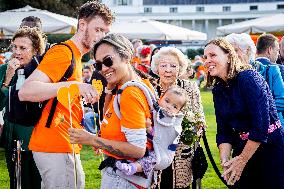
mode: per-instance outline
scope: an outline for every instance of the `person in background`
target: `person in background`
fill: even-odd
[[[41,61],[42,60],[45,53],[50,47],[50,45],[47,40],[47,36],[42,32],[43,33],[43,37],[45,42],[45,50],[43,54],[43,55],[38,56],[34,56],[29,64],[27,65],[25,69],[29,76],[33,71],[34,71]],[[23,26],[29,27],[33,27],[38,28],[41,32],[42,30],[42,23],[40,19],[40,18],[33,16],[28,16],[23,19],[20,25],[20,27],[25,27]]]
[[[83,82],[90,84],[92,84],[93,67],[92,65],[85,65],[83,68]]]
[[[257,40],[256,47],[257,50],[256,55],[257,53],[256,60],[258,61],[265,65],[277,64],[276,63],[276,62],[279,56],[279,45],[278,40],[274,35],[270,34],[261,34]]]
[[[24,17],[26,18],[22,19],[21,25],[20,23],[20,27],[26,26],[31,27],[31,28],[36,27],[41,31],[42,31],[42,23],[40,19],[40,18],[33,16],[27,16],[29,17]]]
[[[1,86],[0,97],[0,111],[6,106],[6,111],[9,111],[9,107],[8,98],[12,98],[9,92],[9,87],[16,85],[17,81],[17,70],[21,68],[25,69],[30,63],[33,57],[41,55],[44,53],[45,44],[44,39],[41,32],[36,28],[24,27],[20,27],[16,32],[12,39],[12,59],[6,64],[0,65],[0,82]],[[33,126],[27,126],[19,124],[14,123],[8,120],[6,113],[4,119],[4,130],[3,132],[5,152],[6,161],[10,179],[10,188],[12,189],[16,188],[15,183],[15,162],[13,162],[13,156],[15,147],[14,141],[17,140],[22,141],[22,149],[25,150],[21,152],[21,188],[26,189],[32,189],[41,188],[41,177],[34,161],[32,153],[28,147],[33,128]],[[29,73],[25,72],[25,77],[27,77]]]
[[[92,80],[93,80],[100,83],[102,86],[103,90],[99,99],[99,101],[93,104],[94,111],[97,116],[96,123],[96,124],[99,130],[100,128],[100,122],[103,120],[104,114],[103,110],[104,108],[106,93],[106,91],[104,90],[107,86],[107,81],[103,75],[99,71],[95,69],[92,76]]]
[[[277,60],[276,63],[280,65],[284,65],[284,35],[279,42],[279,55]]]
[[[276,62],[278,65],[279,66],[282,78],[284,81],[284,37],[282,37],[279,43],[279,54],[278,58]]]
[[[132,43],[134,50],[134,55],[131,61],[131,63],[136,69],[139,63],[140,65],[141,61],[140,57],[138,53],[138,48],[142,46],[143,46],[143,44],[142,40],[138,39],[134,39],[133,38]]]
[[[42,23],[41,19],[35,16],[29,16],[24,18],[23,18],[21,23],[20,26],[21,27],[25,26],[30,27],[35,27],[39,29],[40,31],[44,31],[42,29]],[[45,49],[45,53],[50,47],[50,45],[47,41],[47,37],[48,36],[44,35],[43,36],[45,40],[45,45],[46,45]]]
[[[94,103],[95,104],[88,104],[87,106],[89,107],[88,110],[84,116],[84,125],[86,130],[92,133],[96,133],[99,131],[100,127],[100,123],[103,119],[104,114],[103,111],[105,99],[106,93],[105,95],[105,90],[104,90],[107,85],[107,81],[106,80],[100,73],[100,72],[95,69],[92,72],[89,83],[92,84],[92,82],[100,83],[102,86],[103,91],[102,92],[99,98],[99,101]],[[94,60],[94,64],[89,66],[94,67],[93,65],[97,64],[96,63]],[[93,57],[92,52],[91,55],[91,60],[93,60]]]
[[[284,124],[284,81],[281,75],[280,68],[279,70],[279,65],[275,64],[279,54],[279,48],[278,39],[274,36],[271,34],[263,34],[258,38],[256,46],[257,54],[257,56],[256,61],[261,63],[266,66],[263,70],[261,74],[265,79],[268,84],[274,98],[279,118],[282,124]]]
[[[193,79],[195,75],[195,72],[193,68],[192,69],[192,64],[190,60],[188,58],[188,65],[186,69],[186,72],[178,78],[186,80]]]
[[[197,86],[200,87],[202,82],[205,80],[205,68],[203,64],[204,64],[202,59],[201,56],[197,55],[196,57],[195,55],[194,64],[194,69],[196,73],[196,79],[197,77],[196,83],[197,81]]]
[[[5,56],[2,54],[0,54],[0,65],[5,63]]]
[[[33,152],[33,156],[42,178],[43,184],[43,188],[47,189],[60,188],[85,188],[85,177],[80,158],[81,145],[71,145],[68,134],[68,128],[70,128],[70,114],[69,110],[59,103],[57,104],[53,118],[50,126],[46,126],[47,121],[51,108],[53,100],[49,100],[56,97],[58,89],[62,87],[68,87],[72,84],[77,84],[79,88],[80,96],[83,96],[87,103],[95,103],[98,99],[98,93],[92,85],[82,82],[82,66],[81,59],[83,55],[90,51],[94,44],[100,40],[109,31],[114,18],[113,14],[107,6],[97,1],[88,1],[79,8],[78,13],[78,24],[77,31],[71,39],[64,42],[71,49],[64,45],[57,45],[49,49],[44,58],[36,69],[25,82],[19,92],[19,100],[36,102],[48,100],[41,117],[34,129],[30,140],[29,147]],[[71,113],[72,119],[72,128],[83,128],[81,124],[83,116],[83,111],[80,97],[74,99]],[[61,83],[60,81],[66,71],[71,64],[72,54],[74,59],[74,64],[73,73],[67,81]],[[76,173],[77,177],[74,176],[74,167],[76,164]]]
[[[138,55],[140,59],[140,64],[139,64],[135,67],[142,72],[148,74],[150,70],[150,62],[151,48],[149,46],[145,45],[138,47],[137,52],[138,50]]]
[[[228,185],[233,185],[233,189],[247,189],[256,188],[260,189],[275,188],[283,188],[284,184],[284,166],[283,162],[284,156],[284,129],[281,125],[272,95],[268,86],[261,75],[254,71],[249,64],[243,64],[239,59],[232,45],[224,38],[212,39],[205,47],[204,52],[205,65],[208,70],[207,85],[214,86],[212,91],[216,117],[217,127],[217,131],[216,140],[219,150],[221,165],[223,169],[223,176]]]
[[[157,47],[153,49],[152,50],[150,57],[150,65],[152,62],[153,56],[159,51],[161,47]],[[149,74],[151,77],[158,79],[159,77],[159,76],[153,73],[152,69],[150,69]]]
[[[95,120],[95,114],[92,107],[92,104],[88,103],[87,104],[84,100],[84,119],[83,123],[86,130],[93,133],[96,133],[95,127],[95,123],[94,118]],[[83,70],[83,82],[92,85],[93,66],[94,65],[84,65]]]
[[[149,46],[151,50],[151,54],[152,56],[152,52],[156,49],[157,49],[157,46],[154,44],[149,44]]]

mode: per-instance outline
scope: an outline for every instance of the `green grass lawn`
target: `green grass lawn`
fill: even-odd
[[[91,148],[85,145],[81,154],[81,158],[86,176],[86,189],[95,189],[99,188],[100,184],[100,171],[98,171],[98,166],[100,161],[100,157],[95,156]],[[219,161],[218,149],[217,149],[215,141],[216,127],[214,111],[211,92],[201,92],[204,109],[208,128],[207,129],[207,137],[211,150],[217,164]],[[227,189],[224,185],[219,179],[215,173],[210,163],[208,161],[209,165],[207,172],[202,180],[202,189]],[[6,167],[4,155],[4,151],[0,149],[0,189],[9,189],[9,179]]]

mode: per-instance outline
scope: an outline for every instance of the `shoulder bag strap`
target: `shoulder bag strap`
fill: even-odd
[[[75,63],[74,56],[73,52],[71,48],[68,44],[64,43],[59,43],[55,45],[63,45],[69,48],[72,54],[71,64],[69,66],[65,72],[63,76],[59,81],[59,82],[66,81],[72,76],[74,69]],[[46,125],[47,128],[50,128],[53,118],[56,108],[58,102],[57,98],[54,98],[52,104],[50,111],[50,113],[47,120]]]

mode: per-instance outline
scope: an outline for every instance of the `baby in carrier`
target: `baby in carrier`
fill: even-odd
[[[168,89],[160,99],[158,103],[159,105],[159,109],[153,117],[154,124],[152,128],[152,122],[149,118],[146,122],[147,139],[150,141],[151,147],[147,146],[147,151],[144,157],[134,162],[128,162],[126,163],[119,161],[116,162],[116,167],[126,175],[133,175],[136,173],[143,176],[147,178],[153,170],[159,170],[164,169],[171,164],[178,144],[178,140],[182,129],[181,127],[181,123],[184,116],[181,112],[187,101],[186,93],[185,90],[177,86],[173,86]],[[173,141],[166,141],[168,137],[172,139],[174,136],[175,140]],[[160,127],[156,126],[160,123]],[[169,130],[164,130],[163,128],[167,129]]]

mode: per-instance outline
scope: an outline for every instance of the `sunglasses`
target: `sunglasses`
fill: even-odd
[[[102,69],[102,65],[105,65],[107,67],[111,67],[113,64],[113,57],[115,56],[111,56],[109,55],[105,57],[104,57],[102,61],[100,61],[96,60],[95,67],[97,71],[101,71]]]

